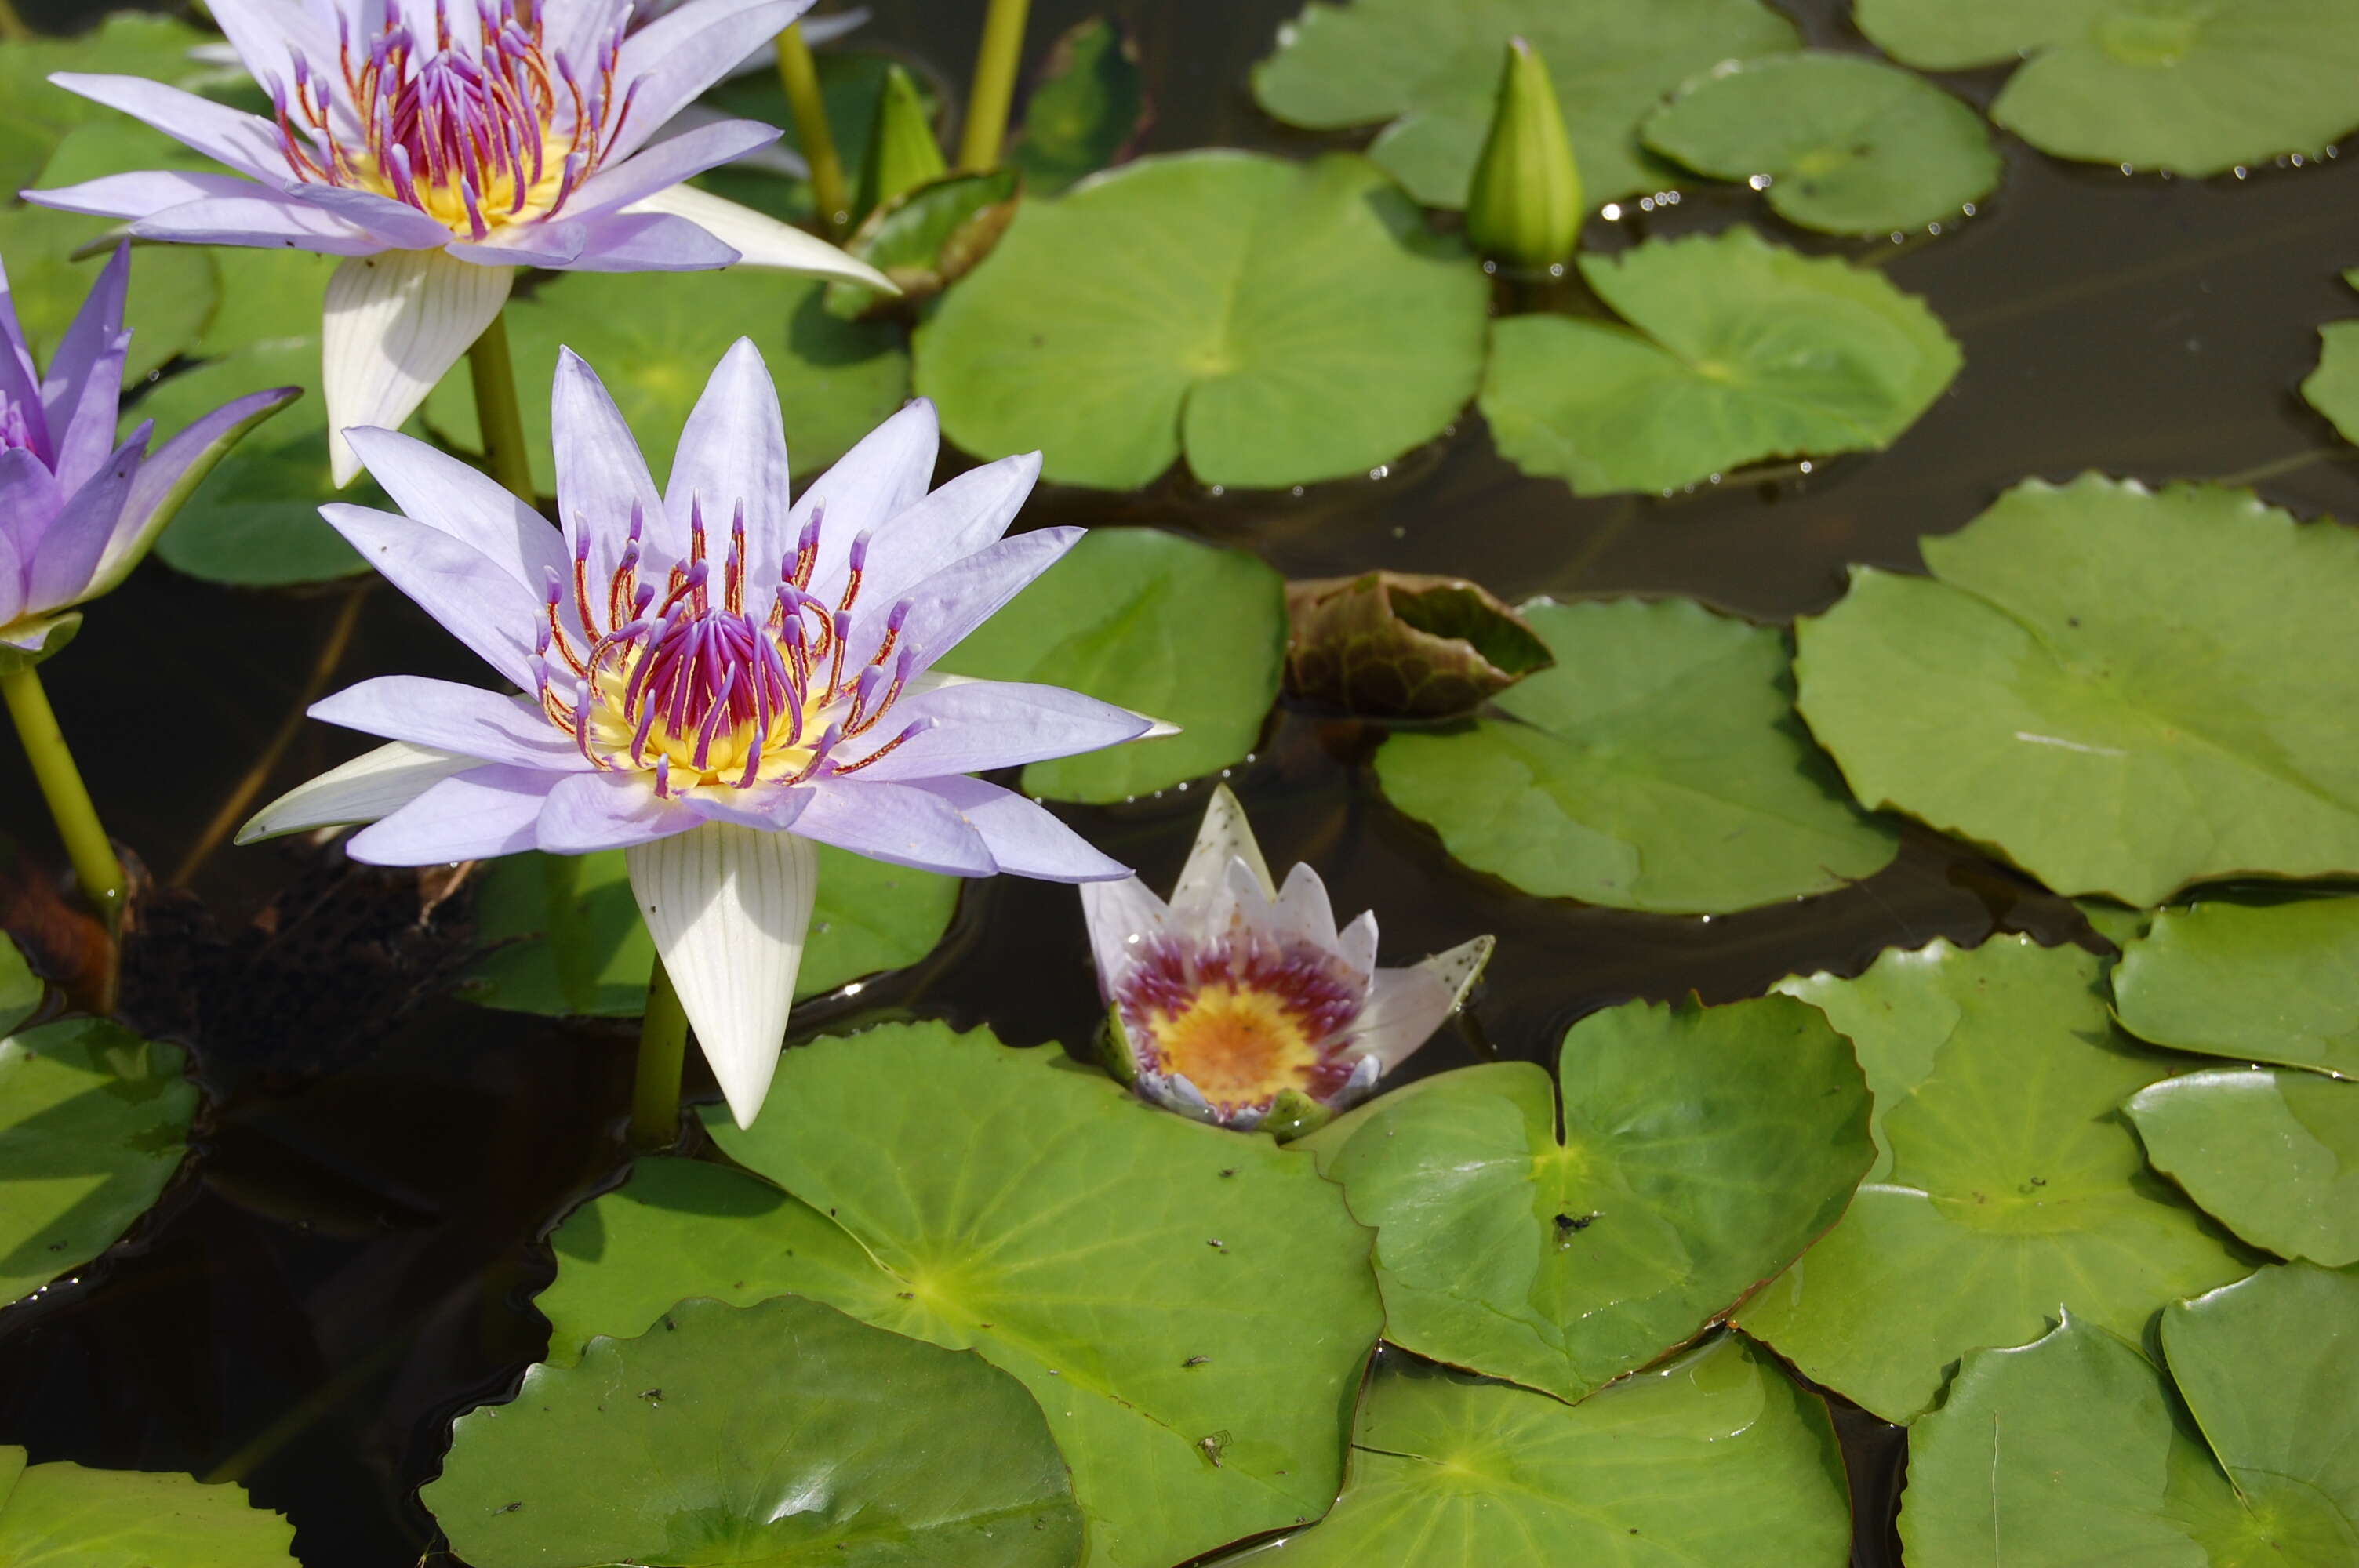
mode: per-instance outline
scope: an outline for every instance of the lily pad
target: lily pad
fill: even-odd
[[[1303,1141],[1378,1238],[1375,1256],[1388,1340],[1436,1360],[1576,1400],[1694,1337],[1754,1287],[1779,1271],[1839,1217],[1871,1159],[1867,1093],[1848,1044],[1814,1008],[1777,996],[1710,1009],[1631,1003],[1585,1017],[1564,1036],[1560,1061],[1562,1108],[1544,1067],[1522,1062],[1474,1066],[1424,1079],[1364,1107]]]
[[[476,899],[476,933],[486,952],[472,971],[466,999],[487,1006],[544,1014],[637,1017],[644,1009],[654,949],[630,890],[623,850],[572,859],[528,852],[500,858],[488,865]],[[960,879],[895,866],[821,845],[819,889],[798,984],[798,1000],[826,993],[863,976],[913,965],[934,948],[948,928],[959,898]]]
[[[1812,51],[1732,63],[1699,78],[1645,121],[1644,136],[1649,148],[1697,172],[1720,179],[1765,179],[1768,205],[1793,223],[1831,233],[1868,234],[1919,228],[1951,217],[1996,187],[2002,166],[1983,121],[1973,108],[1920,77],[1859,55]]]
[[[745,1133],[720,1114],[706,1122],[723,1152],[788,1192],[734,1170],[675,1161],[642,1161],[628,1185],[579,1211],[555,1236],[560,1273],[538,1304],[552,1324],[552,1357],[564,1357],[593,1334],[637,1334],[685,1295],[746,1303],[793,1291],[912,1337],[978,1353],[1030,1389],[1067,1458],[1089,1527],[1093,1562],[1125,1568],[1164,1568],[1230,1541],[1320,1516],[1339,1484],[1350,1401],[1382,1321],[1364,1231],[1308,1158],[1150,1108],[1052,1048],[1018,1052],[931,1023],[881,1028],[788,1051],[762,1118]]]
[[[1683,913],[1732,911],[1835,888],[1883,868],[1897,850],[1895,833],[1855,809],[1793,719],[1780,634],[1713,614],[1690,600],[1528,604],[1522,612],[1557,661],[1494,699],[1500,715],[1451,732],[1394,734],[1376,755],[1376,774],[1394,805],[1434,827],[1453,857],[1530,892],[1617,907]]]
[[[2359,1078],[2359,898],[2342,897],[2255,905],[2214,899],[2157,912],[2144,937],[2128,943],[2112,978],[2117,1013],[2128,1031],[2158,1044],[2245,1061],[2306,1067]]]
[[[1027,794],[1098,804],[1158,790],[1236,762],[1252,750],[1278,690],[1287,633],[1283,579],[1252,556],[1150,529],[1093,529],[1070,553],[941,662],[947,671],[986,678],[1043,682],[1066,687],[1180,726],[1180,734],[1027,765],[1021,780]]]
[[[871,214],[845,246],[849,253],[884,272],[903,292],[898,296],[885,296],[857,284],[831,283],[824,297],[828,312],[846,320],[906,311],[937,296],[989,254],[1015,213],[1017,176],[1011,168],[978,175],[952,175],[906,191]]]
[[[1148,483],[1185,451],[1191,472],[1205,484],[1277,487],[1361,473],[1439,434],[1473,395],[1480,374],[1490,286],[1457,242],[1431,234],[1410,201],[1365,159],[1339,153],[1303,166],[1258,155],[1213,150],[1141,159],[1054,200],[1027,199],[993,255],[947,297],[916,337],[918,390],[938,400],[945,429],[966,449],[987,457],[1040,448],[1049,479],[1123,491]]]
[[[1938,71],[2020,63],[1989,110],[1995,123],[2058,157],[2205,177],[2290,153],[2316,153],[2359,124],[2359,12],[2328,0],[2009,0],[1968,5],[1950,0],[1856,0],[1854,19],[1873,42],[1902,63]]]
[[[28,1465],[25,1448],[0,1446],[0,1561],[15,1568],[256,1568],[267,1563],[293,1563],[292,1527],[277,1513],[250,1506],[241,1486],[203,1484],[186,1475],[90,1469],[62,1462]]]
[[[1518,615],[1480,585],[1458,578],[1374,570],[1351,578],[1298,580],[1288,583],[1288,637],[1285,679],[1289,696],[1336,710],[1374,717],[1430,719],[1460,715],[1553,662],[1549,647]]]
[[[2189,882],[2241,872],[2304,877],[2359,871],[2359,534],[2324,523],[2304,526],[2243,491],[2180,484],[2158,492],[2092,475],[2062,487],[2027,481],[1958,534],[1922,541],[1931,579],[1856,568],[1845,600],[1798,626],[1799,708],[1863,801],[1894,807],[1995,848],[2061,894],[2106,893],[2126,903],[2152,906]]]
[[[2300,391],[2305,399],[2333,424],[2345,440],[2359,443],[2359,319],[2332,322],[2321,328],[2321,353],[2318,368],[2301,383]],[[2359,288],[2359,268],[2343,275],[2346,282]]]
[[[1790,22],[1756,0],[1473,0],[1439,6],[1410,0],[1357,0],[1346,6],[1318,0],[1279,32],[1279,49],[1254,71],[1254,90],[1264,109],[1289,124],[1314,129],[1337,129],[1390,121],[1369,154],[1430,207],[1462,208],[1492,113],[1502,52],[1511,37],[1523,37],[1548,60],[1587,191],[1594,202],[1659,187],[1671,176],[1638,147],[1635,127],[1668,92],[1720,62],[1794,49],[1799,41]]]
[[[531,1368],[514,1400],[461,1417],[441,1476],[421,1493],[457,1552],[478,1568],[657,1562],[683,1568],[825,1563],[861,1568],[910,1568],[952,1562],[975,1568],[1059,1568],[1082,1562],[1082,1518],[1039,1407],[1016,1380],[974,1356],[885,1332],[811,1300],[781,1296],[746,1308],[703,1300],[681,1302],[639,1338],[592,1342],[577,1365]]]
[[[12,939],[0,933],[0,1033],[12,1032],[39,1007],[44,998],[44,985],[32,970]]]
[[[1832,256],[1810,257],[1768,244],[1748,227],[1712,234],[1647,242],[1614,256],[1582,255],[1577,264],[1592,289],[1629,325],[1550,315],[1519,315],[1497,321],[1479,404],[1501,454],[1527,472],[1564,478],[1578,495],[1672,489],[1762,460],[1879,449],[1899,438],[1947,388],[1962,363],[1961,351],[1929,308],[1874,270]]]
[[[1039,196],[1057,196],[1082,178],[1118,162],[1136,142],[1150,115],[1136,45],[1117,23],[1093,16],[1071,27],[1055,41],[1027,99],[1023,120],[1007,152],[1010,163],[1022,172],[1027,188]]]
[[[9,106],[0,121],[0,193],[8,194],[40,182],[37,178],[60,142],[78,125],[120,120],[120,114],[49,83],[47,77],[60,71],[128,74],[190,88],[216,70],[189,59],[190,48],[212,40],[212,35],[170,17],[125,10],[106,16],[97,30],[74,38],[23,38],[0,45],[0,100]]]
[[[2102,998],[2102,960],[2080,947],[2044,949],[2021,937],[1996,937],[1971,951],[1940,940],[1919,951],[1888,950],[1857,980],[1821,974],[1778,988],[1820,1006],[1854,1044],[1876,1104],[1873,1128],[1882,1157],[1840,1223],[1735,1314],[1802,1371],[1887,1420],[1908,1421],[1929,1407],[1958,1357],[1973,1348],[2024,1343],[2044,1332],[2060,1303],[2113,1332],[2136,1337],[2163,1303],[2238,1276],[2250,1265],[2177,1191],[2148,1171],[2137,1140],[2114,1108],[2172,1066],[2114,1028]]]
[[[71,1019],[36,1027],[0,1039],[0,1305],[17,1299],[98,1256],[153,1205],[180,1162],[199,1095],[182,1076],[183,1054],[172,1045],[140,1039],[110,1022]]]
[[[1325,1521],[1284,1540],[1222,1560],[1228,1564],[1281,1562],[1288,1568],[1494,1568],[1509,1563],[1712,1564],[1712,1568],[1777,1568],[1842,1562],[1850,1536],[1848,1499],[1833,1433],[1822,1401],[1799,1390],[1742,1336],[1723,1336],[1665,1366],[1626,1379],[1575,1405],[1387,1354],[1363,1400],[1348,1486]]]
[[[2145,1143],[2150,1163],[2177,1180],[2197,1204],[2245,1240],[2280,1256],[2339,1267],[2359,1262],[2359,1086],[2303,1072],[2221,1069],[2192,1073],[2154,1085],[2129,1099],[2125,1108]]]

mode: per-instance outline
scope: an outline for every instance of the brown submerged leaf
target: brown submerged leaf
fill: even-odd
[[[1373,571],[1356,577],[1294,581],[1287,587],[1290,628],[1286,673],[1287,693],[1298,698],[1362,717],[1431,719],[1464,713],[1525,676],[1552,665],[1548,647],[1513,611],[1479,585],[1451,577]]]

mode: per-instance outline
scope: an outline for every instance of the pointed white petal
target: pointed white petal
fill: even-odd
[[[1347,926],[1339,935],[1335,949],[1349,970],[1356,975],[1374,976],[1377,944],[1377,924],[1373,911],[1365,911]]]
[[[1322,881],[1310,865],[1298,862],[1289,871],[1277,902],[1275,916],[1276,930],[1282,940],[1305,942],[1329,952],[1341,952],[1340,940],[1331,903]]]
[[[1231,860],[1242,860],[1270,899],[1276,899],[1277,890],[1238,801],[1225,783],[1215,786],[1194,845],[1171,897],[1170,905],[1184,924],[1193,925],[1198,914],[1220,900]]]
[[[397,428],[495,317],[507,296],[515,269],[462,262],[440,251],[398,251],[346,259],[331,277],[326,289],[323,325],[322,386],[330,430],[332,480],[339,488],[356,477],[363,466],[341,432],[355,425]]]
[[[1485,935],[1406,968],[1376,971],[1366,1004],[1355,1024],[1350,1052],[1375,1059],[1386,1072],[1419,1048],[1461,1003],[1484,968],[1495,944],[1493,937]]]
[[[318,827],[376,821],[406,805],[441,780],[482,764],[477,758],[397,741],[376,748],[289,791],[255,814],[238,832],[234,841],[240,845]]]
[[[761,1108],[778,1060],[811,915],[817,879],[818,847],[800,836],[714,821],[625,851],[632,887],[657,949],[739,1127],[749,1127]]]
[[[738,265],[759,267],[858,284],[889,295],[901,292],[882,273],[824,241],[756,211],[687,185],[679,184],[622,207],[621,211],[663,213],[686,219],[741,254]]]
[[[1103,997],[1111,1002],[1115,997],[1133,961],[1147,943],[1162,935],[1168,912],[1165,903],[1135,877],[1121,881],[1080,884],[1085,919]]]

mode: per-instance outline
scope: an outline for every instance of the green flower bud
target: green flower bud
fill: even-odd
[[[897,64],[887,68],[863,165],[854,211],[865,215],[897,197],[942,176],[948,170],[925,102],[914,80]]]
[[[1473,175],[1465,218],[1466,233],[1478,251],[1511,265],[1539,272],[1560,267],[1572,256],[1587,211],[1582,186],[1564,122],[1546,64],[1523,38],[1510,39],[1494,116]]]

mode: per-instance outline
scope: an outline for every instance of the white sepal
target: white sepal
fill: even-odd
[[[627,870],[642,917],[739,1128],[750,1127],[762,1105],[777,1065],[813,908],[818,870],[818,846],[798,835],[712,820],[690,830],[625,849]]]
[[[1225,783],[1215,786],[1193,847],[1169,902],[1182,926],[1193,927],[1201,914],[1223,903],[1223,886],[1231,860],[1243,860],[1269,900],[1276,900],[1278,891],[1238,801]]]
[[[895,296],[901,290],[880,272],[827,242],[751,209],[684,184],[654,193],[620,209],[630,213],[663,213],[685,219],[740,253],[739,265],[765,268],[856,284]]]
[[[1495,944],[1494,936],[1483,935],[1405,968],[1376,971],[1366,1003],[1353,1027],[1351,1054],[1375,1058],[1386,1072],[1419,1048],[1460,1005],[1482,971]]]
[[[399,741],[378,747],[291,790],[255,814],[237,833],[234,842],[240,845],[323,827],[374,822],[402,807],[441,780],[482,764],[481,759]]]
[[[497,316],[509,293],[515,268],[479,265],[431,250],[387,252],[344,260],[330,278],[325,294],[322,344],[322,387],[331,438],[332,478],[340,488],[359,475],[363,466],[341,432],[359,425],[397,428]]]

